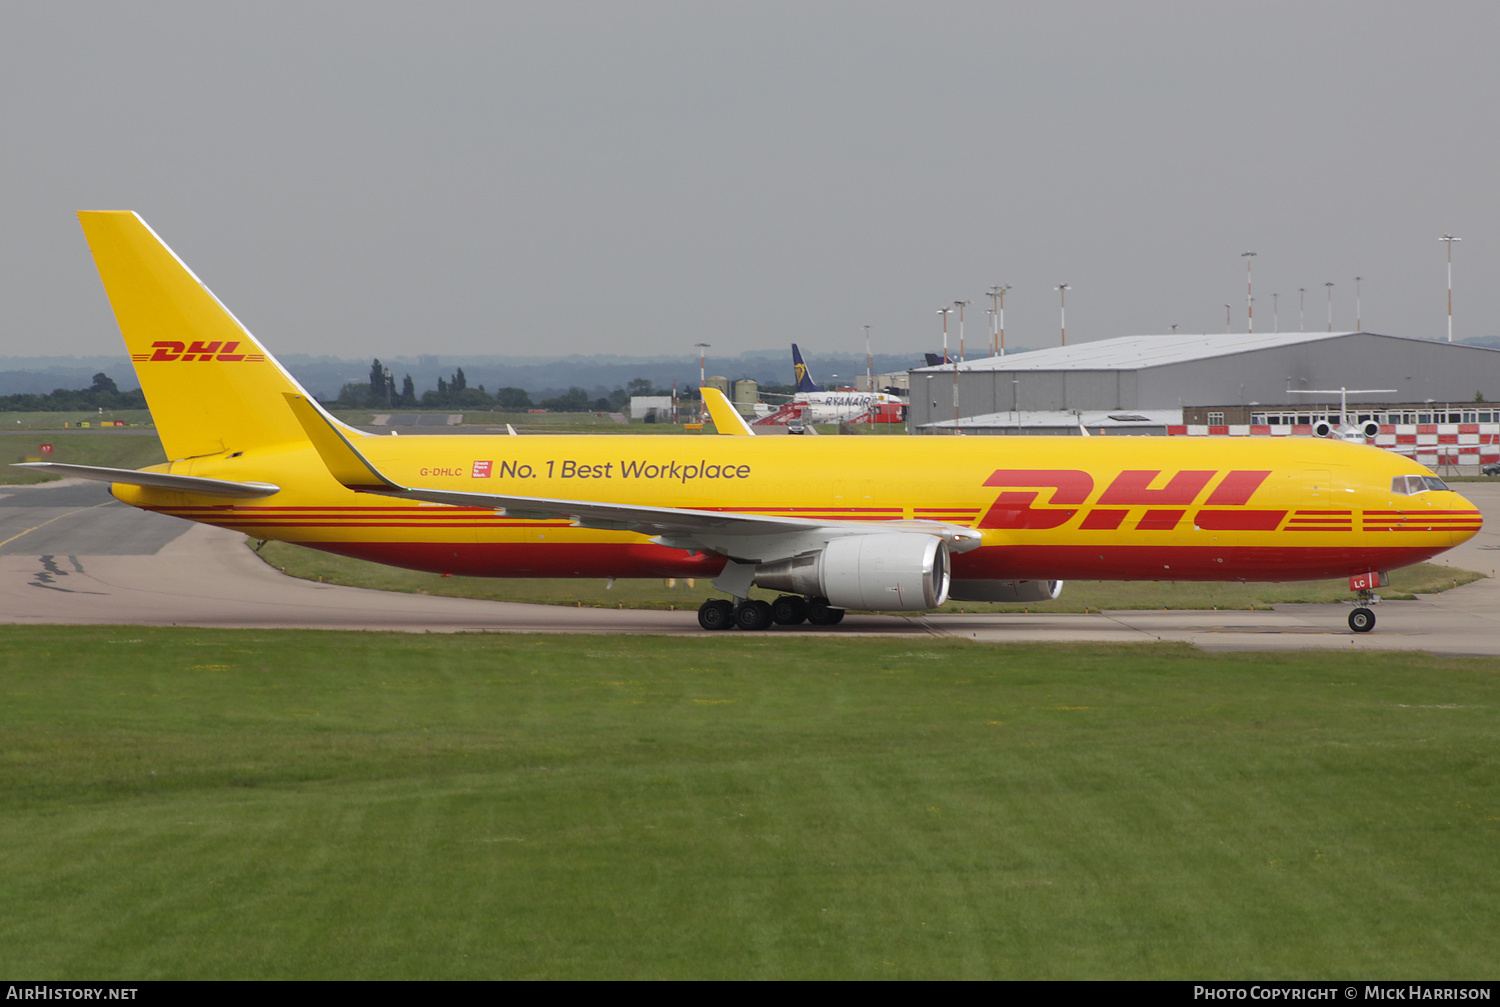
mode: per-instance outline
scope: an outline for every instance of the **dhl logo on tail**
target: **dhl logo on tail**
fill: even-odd
[[[237,353],[241,341],[229,341],[222,343],[215,341],[192,341],[189,345],[181,341],[158,340],[151,344],[153,352],[149,354],[140,353],[131,355],[134,362],[157,362],[200,361],[237,362],[241,361],[262,362],[267,358],[262,353]]]

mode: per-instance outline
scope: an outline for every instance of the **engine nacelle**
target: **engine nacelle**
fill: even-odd
[[[846,536],[831,540],[823,550],[758,566],[755,579],[758,585],[773,590],[827,598],[832,607],[889,611],[920,610],[939,607],[947,600],[950,580],[948,548],[944,540],[924,534],[890,533]]]
[[[1322,438],[1327,438],[1333,433],[1334,428],[1327,420],[1320,420],[1312,425],[1312,433],[1316,436]]]
[[[954,580],[950,586],[949,600],[979,602],[1037,602],[1055,600],[1059,595],[1065,582],[1056,580]]]
[[[1380,425],[1374,421],[1368,421],[1361,425],[1361,431],[1366,438],[1373,439],[1377,437],[1380,432]]]

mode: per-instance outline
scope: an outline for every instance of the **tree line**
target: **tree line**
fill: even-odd
[[[377,358],[372,363],[367,381],[345,383],[335,403],[339,407],[376,409],[385,408],[456,408],[510,412],[543,409],[555,412],[615,412],[627,408],[631,397],[639,395],[666,395],[669,391],[653,390],[651,381],[641,378],[634,379],[604,396],[592,397],[584,388],[572,387],[562,394],[537,401],[525,390],[517,387],[506,387],[490,392],[481,385],[470,387],[461,366],[447,379],[439,377],[436,388],[417,393],[411,375],[405,375],[398,391],[394,376]]]
[[[93,376],[91,387],[77,390],[55,389],[50,393],[22,393],[0,396],[0,411],[13,412],[84,411],[138,409],[148,408],[141,389],[121,393],[114,381],[101,371]]]

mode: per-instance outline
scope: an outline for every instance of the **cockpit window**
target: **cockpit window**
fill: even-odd
[[[1391,491],[1398,494],[1411,495],[1427,491],[1445,491],[1449,489],[1442,480],[1434,476],[1405,475],[1392,477]]]

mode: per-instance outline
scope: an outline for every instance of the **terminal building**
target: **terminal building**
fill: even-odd
[[[1319,420],[1339,423],[1339,388],[1381,390],[1348,395],[1349,421],[1379,423],[1382,434],[1374,441],[1412,455],[1425,464],[1476,466],[1500,455],[1500,350],[1365,332],[1131,336],[911,370],[908,424],[912,433],[1019,434],[1091,434],[1182,435],[1291,435],[1308,433]]]

